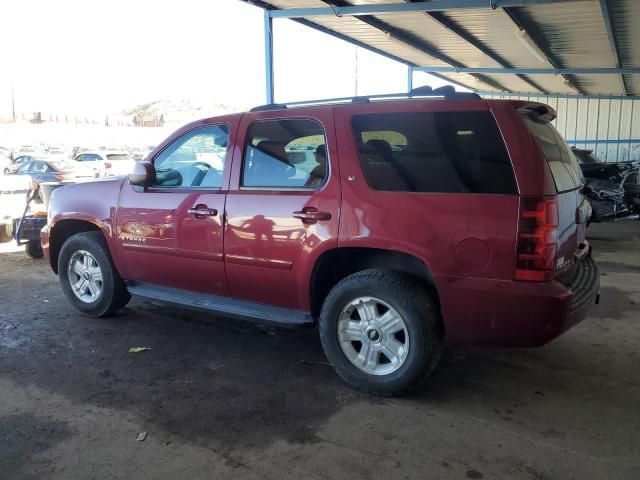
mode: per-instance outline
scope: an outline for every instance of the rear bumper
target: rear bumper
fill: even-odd
[[[536,283],[470,278],[447,279],[439,290],[446,330],[450,343],[478,346],[513,347],[532,347],[544,345],[584,319],[599,299],[599,274],[597,266],[590,255],[578,262],[570,272],[562,275],[550,282]]]

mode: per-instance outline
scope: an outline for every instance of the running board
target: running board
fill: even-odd
[[[207,294],[137,282],[128,282],[127,287],[129,293],[133,296],[166,304],[239,318],[265,324],[286,327],[300,327],[313,325],[313,320],[310,314],[302,311],[272,306]]]

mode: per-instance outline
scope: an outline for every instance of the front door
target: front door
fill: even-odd
[[[125,181],[121,193],[117,218],[117,235],[119,247],[125,259],[122,275],[129,280],[211,294],[228,295],[223,258],[223,232],[225,201],[231,161],[226,161],[227,151],[237,127],[237,120],[231,116],[229,123],[207,124],[179,133],[173,141],[169,141],[152,160],[156,171],[156,183],[143,190]]]
[[[304,311],[309,311],[309,283],[314,263],[322,252],[337,246],[340,190],[333,125],[333,108],[327,107],[312,116],[277,118],[281,113],[276,111],[247,114],[243,116],[234,162],[231,184],[227,198],[227,226],[225,232],[225,263],[231,293],[234,298]]]

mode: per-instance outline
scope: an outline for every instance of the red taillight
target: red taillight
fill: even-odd
[[[545,281],[551,278],[555,270],[555,262],[557,250],[558,208],[556,199],[552,197],[521,197],[520,202],[520,214],[518,230],[517,259],[515,279],[523,281]]]
[[[61,181],[69,179],[69,175],[67,175],[63,173],[54,173],[54,177],[59,181]]]
[[[112,164],[108,162],[105,162],[104,164],[104,168],[106,169],[110,169],[112,168]]]

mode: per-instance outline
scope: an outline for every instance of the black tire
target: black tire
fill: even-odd
[[[430,293],[412,278],[390,271],[371,269],[356,273],[342,280],[330,292],[323,305],[319,322],[321,340],[326,356],[340,377],[352,387],[371,394],[383,396],[397,396],[414,387],[422,381],[433,371],[441,356],[444,340],[444,335],[441,316],[438,308]],[[385,302],[396,310],[406,325],[408,336],[408,352],[404,361],[398,369],[389,374],[381,375],[366,373],[351,363],[341,348],[338,336],[338,318],[343,308],[356,298],[367,296],[374,297]]]
[[[11,232],[12,234],[12,229],[11,225],[1,225],[0,228],[0,243],[6,243],[10,242],[13,238]]]
[[[42,243],[38,240],[31,240],[26,244],[25,251],[28,256],[34,259],[38,259],[43,257]]]
[[[114,267],[105,239],[101,232],[85,232],[76,234],[67,239],[61,249],[58,261],[58,269],[60,281],[63,291],[69,302],[80,312],[87,315],[97,317],[106,317],[114,314],[129,302],[130,296],[122,279]],[[71,286],[68,271],[69,263],[74,253],[83,250],[90,253],[96,261],[102,273],[102,289],[96,300],[90,303],[86,303],[76,296]]]

